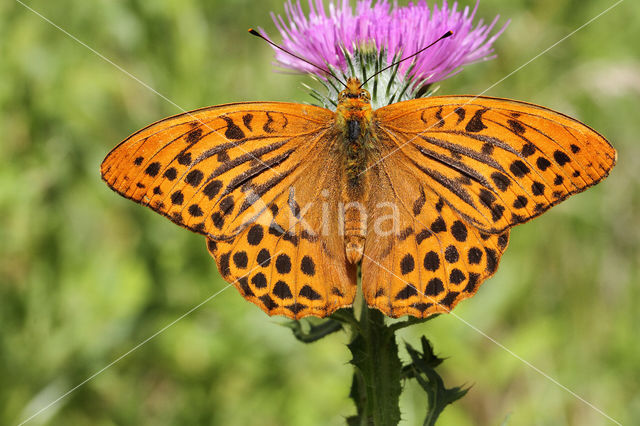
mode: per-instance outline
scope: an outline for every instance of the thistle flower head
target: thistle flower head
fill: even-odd
[[[374,98],[374,103],[381,105],[424,95],[425,88],[460,71],[463,65],[492,58],[492,44],[504,30],[507,24],[490,36],[499,16],[486,26],[481,19],[475,26],[473,22],[478,4],[471,11],[468,6],[460,11],[456,1],[451,6],[444,0],[440,7],[434,5],[431,9],[424,0],[401,7],[386,0],[357,0],[354,12],[348,0],[331,0],[326,11],[322,0],[309,0],[309,14],[305,14],[299,0],[295,4],[290,0],[285,5],[285,18],[272,14],[273,19],[282,37],[282,47],[342,77],[355,76],[362,81],[384,67],[417,51],[431,43],[448,31],[452,31],[454,35],[440,42],[413,58],[403,62],[383,73],[368,84]],[[325,96],[319,94],[322,102],[333,99],[341,87],[333,78],[315,67],[284,52],[276,50],[276,64],[282,68],[311,73],[319,78],[329,88],[329,93]]]

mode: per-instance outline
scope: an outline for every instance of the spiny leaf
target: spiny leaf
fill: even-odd
[[[414,377],[425,391],[427,395],[429,408],[424,423],[425,426],[433,426],[439,416],[446,407],[446,406],[463,397],[467,392],[469,388],[456,387],[450,388],[446,388],[442,379],[434,369],[444,361],[435,355],[432,347],[424,335],[421,339],[422,347],[422,353],[416,350],[411,345],[406,344],[407,350],[412,360],[410,367],[414,370],[412,375],[407,374],[407,377]]]

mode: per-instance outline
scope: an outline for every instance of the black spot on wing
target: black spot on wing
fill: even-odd
[[[236,140],[245,138],[244,132],[236,125],[232,119],[226,116],[221,117],[227,124],[227,128],[225,132],[225,138],[232,139]]]
[[[303,297],[309,300],[322,300],[322,296],[314,290],[308,285],[304,285],[300,291],[299,296]]]
[[[184,165],[190,165],[191,163],[191,153],[189,152],[183,152],[177,156],[177,160],[179,164]]]
[[[407,239],[408,237],[414,233],[414,231],[412,227],[407,227],[398,234],[397,233],[397,237],[399,241],[403,241]]]
[[[466,226],[460,221],[456,220],[451,227],[451,232],[454,237],[457,241],[462,242],[466,241],[468,233]]]
[[[190,144],[190,145],[195,143],[201,139],[203,133],[202,129],[198,128],[188,133],[186,139],[186,143]]]
[[[555,162],[561,166],[571,161],[569,156],[565,153],[559,150],[556,150],[553,155]]]
[[[539,157],[536,161],[536,165],[541,171],[545,171],[550,165],[551,167],[551,163],[547,158],[543,157]]]
[[[480,276],[479,274],[475,273],[470,273],[468,282],[464,290],[465,292],[472,293],[474,292],[479,280]]]
[[[411,285],[412,284],[407,284],[404,288],[397,293],[395,297],[396,300],[404,300],[408,299],[413,296],[417,296],[418,294],[417,290],[416,290],[415,286]]]
[[[219,192],[223,185],[221,181],[217,180],[212,180],[214,181],[211,181],[204,187],[202,191],[204,195],[208,197],[210,200],[214,198]]]
[[[494,145],[488,142],[487,142],[483,144],[481,150],[482,154],[488,155],[492,155],[494,150]]]
[[[263,130],[268,133],[272,133],[276,130],[270,127],[274,121],[270,113],[268,112],[266,112],[267,120],[263,126]]]
[[[196,217],[200,217],[204,214],[201,208],[197,204],[193,204],[189,206],[188,211],[191,216]]]
[[[315,275],[315,264],[313,261],[311,257],[305,255],[302,259],[301,262],[300,268],[302,272],[306,275],[311,277]]]
[[[266,294],[258,298],[264,303],[264,304],[266,308],[270,311],[278,307],[279,305],[275,303],[271,297],[267,294]]]
[[[530,172],[529,168],[525,163],[520,160],[515,160],[510,166],[510,170],[513,174],[514,176],[519,177],[523,177]]]
[[[459,294],[459,292],[449,292],[440,302],[439,304],[445,306],[450,307],[456,299]]]
[[[233,254],[233,261],[236,267],[241,269],[245,269],[247,267],[248,261],[248,257],[245,251],[240,251]]]
[[[434,127],[438,128],[442,127],[445,123],[442,116],[442,112],[443,108],[441,106],[436,113],[435,116],[438,121],[435,123]]]
[[[439,257],[437,253],[433,251],[430,251],[425,255],[423,263],[424,268],[429,271],[436,271],[439,269],[440,265],[440,261]]]
[[[176,190],[170,197],[172,204],[177,205],[182,205],[183,201],[184,201],[184,197],[181,191],[180,190]]]
[[[478,248],[476,247],[472,247],[468,252],[468,262],[471,264],[478,264],[480,263],[483,256],[483,252]]]
[[[521,153],[524,157],[528,157],[536,152],[536,146],[531,143],[527,143],[522,147],[521,152]]]
[[[496,254],[495,250],[485,247],[485,252],[487,256],[487,264],[486,268],[489,273],[493,273],[496,271],[498,263],[498,258]]]
[[[554,179],[554,185],[559,185],[563,183],[564,179],[561,175],[556,175]]]
[[[245,296],[255,296],[255,295],[248,284],[248,282],[247,277],[243,277],[239,279],[238,280],[238,284],[239,284],[242,291]]]
[[[442,292],[443,290],[444,292],[444,286],[442,280],[438,278],[432,278],[427,284],[427,285],[425,289],[425,295],[428,296],[436,296]]]
[[[291,262],[290,257],[286,254],[281,254],[276,258],[276,268],[279,274],[288,274],[291,270]]]
[[[523,134],[525,132],[525,128],[519,121],[511,119],[510,118],[507,122],[511,131],[516,134],[519,135]]]
[[[292,312],[297,315],[299,312],[307,308],[308,308],[308,306],[300,303],[293,303],[295,304],[287,305],[284,307],[286,308]]]
[[[433,233],[426,229],[423,229],[423,230],[416,234],[416,242],[418,245],[422,243],[425,239],[429,238],[432,234]]]
[[[254,246],[258,245],[262,241],[264,234],[264,232],[262,226],[258,224],[254,224],[249,230],[247,234],[247,240],[250,245]]]
[[[451,245],[446,248],[445,253],[445,260],[450,263],[456,263],[459,259],[459,254],[455,246]]]
[[[219,203],[219,207],[223,215],[227,215],[228,214],[233,210],[235,204],[234,201],[233,196],[229,195],[221,200]]]
[[[450,275],[449,280],[452,284],[457,284],[455,285],[462,283],[466,278],[465,274],[459,269],[455,268],[451,271]]]
[[[169,180],[169,181],[173,181],[177,176],[177,170],[173,167],[171,167],[165,171],[163,175],[163,177]]]
[[[253,115],[249,113],[247,113],[242,117],[244,126],[250,131],[252,131],[251,122],[253,118]]]
[[[401,272],[404,276],[405,275],[413,271],[415,267],[414,257],[410,254],[406,254],[401,261],[400,265],[401,267]]]
[[[221,255],[219,259],[219,270],[222,276],[225,277],[229,276],[231,272],[230,271],[230,265],[229,261],[231,253],[229,252]]]
[[[195,169],[195,170],[190,171],[186,176],[184,180],[185,182],[194,187],[197,187],[203,179],[204,175],[200,170]]]
[[[503,174],[499,172],[492,172],[491,177],[496,186],[499,190],[504,191],[508,188],[511,182],[509,178]]]
[[[260,266],[265,267],[269,266],[271,258],[270,252],[265,248],[261,249],[257,256],[256,260]]]
[[[526,207],[528,200],[527,198],[521,195],[518,195],[516,199],[513,203],[513,207],[519,209]]]
[[[290,288],[285,282],[280,280],[275,283],[272,293],[281,299],[285,299],[292,298],[293,296],[291,292]]]
[[[435,233],[441,232],[445,232],[447,230],[445,221],[444,221],[442,217],[440,217],[434,221],[431,225],[431,230]]]
[[[464,129],[468,132],[479,132],[488,127],[482,122],[482,115],[489,110],[485,108],[479,110],[475,112],[474,116],[469,121]]]
[[[539,196],[544,194],[545,185],[543,183],[535,181],[532,185],[531,188],[533,195]]]
[[[153,162],[146,168],[145,173],[149,176],[153,177],[157,176],[161,166],[159,162]]]

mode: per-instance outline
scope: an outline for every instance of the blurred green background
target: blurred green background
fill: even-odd
[[[224,287],[202,238],[111,192],[99,177],[99,165],[107,152],[132,132],[180,110],[21,5],[11,0],[0,3],[0,424],[17,424],[87,379]],[[607,181],[567,201],[531,223],[516,228],[498,273],[473,298],[456,307],[456,314],[625,425],[640,422],[640,162],[640,56],[638,51],[640,3],[629,0],[618,6],[490,90],[487,95],[515,98],[545,105],[578,118],[608,137],[619,153],[619,163]],[[344,333],[311,345],[299,344],[284,327],[229,288],[93,378],[28,423],[36,425],[340,425],[355,410],[348,398],[351,371]],[[300,84],[309,77],[272,73],[272,49],[245,33],[250,26],[261,26],[276,36],[269,12],[283,13],[282,1],[163,0],[159,1],[65,1],[27,0],[28,5],[184,109],[234,101],[257,100],[311,101]],[[428,335],[440,355],[448,358],[441,369],[448,385],[472,384],[469,395],[443,413],[441,425],[612,425],[606,418],[453,316],[445,316],[405,331],[400,338],[417,346],[420,334]],[[610,1],[482,1],[477,16],[490,20],[498,14],[513,21],[495,45],[497,60],[468,66],[461,74],[442,83],[440,94],[477,94],[614,3]],[[425,400],[411,383],[401,402],[405,425],[421,424]]]

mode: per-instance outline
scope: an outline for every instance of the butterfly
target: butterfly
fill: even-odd
[[[339,97],[336,111],[304,104],[275,102],[232,103],[200,109],[161,120],[131,135],[108,154],[101,166],[102,177],[111,188],[127,198],[147,206],[189,230],[202,234],[222,276],[236,287],[244,297],[268,313],[296,319],[310,315],[324,317],[354,302],[359,272],[365,303],[391,317],[409,315],[422,318],[451,310],[458,302],[475,294],[482,282],[494,274],[508,243],[510,228],[534,218],[573,194],[578,193],[606,178],[618,155],[604,137],[582,123],[560,113],[529,103],[489,97],[443,96],[407,100],[372,110],[370,95],[357,78],[349,78]]]

